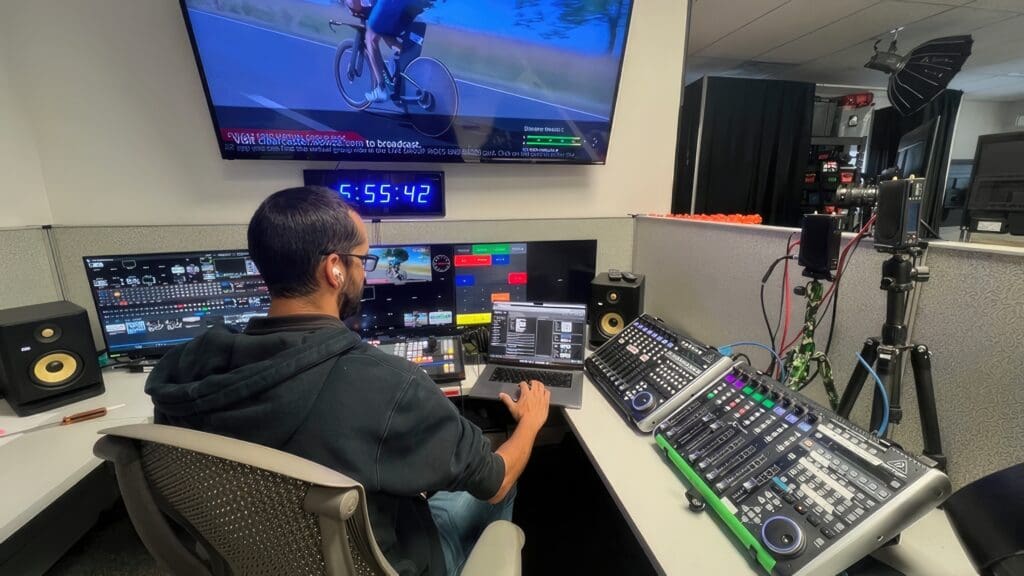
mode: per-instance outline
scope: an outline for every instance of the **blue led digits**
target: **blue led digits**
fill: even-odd
[[[306,185],[324,186],[337,191],[341,197],[354,206],[364,218],[389,218],[435,216],[445,216],[444,193],[444,176],[442,172],[418,172],[351,170],[305,170]]]
[[[366,182],[346,182],[338,184],[336,188],[342,197],[355,204],[370,205],[376,204],[383,205],[404,203],[419,205],[430,205],[434,203],[432,195],[433,187],[430,183],[395,185],[384,182]],[[402,192],[397,192],[400,187]]]

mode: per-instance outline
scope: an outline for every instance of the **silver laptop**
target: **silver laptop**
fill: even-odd
[[[540,380],[551,391],[551,405],[574,408],[581,408],[585,341],[586,343],[586,306],[581,304],[510,302],[496,302],[493,307],[489,349],[489,361],[470,393],[471,397],[496,399],[502,391],[516,399],[518,394],[518,384],[523,381]]]

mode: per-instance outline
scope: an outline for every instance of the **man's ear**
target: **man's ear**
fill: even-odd
[[[331,254],[325,259],[321,269],[326,281],[330,287],[335,289],[340,288],[345,284],[345,275],[343,262],[337,254]]]

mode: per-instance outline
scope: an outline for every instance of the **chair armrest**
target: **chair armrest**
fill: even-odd
[[[522,530],[511,522],[500,520],[489,524],[481,535],[477,543],[472,550],[462,572],[462,576],[520,576],[522,572],[521,550],[525,542],[525,536]]]

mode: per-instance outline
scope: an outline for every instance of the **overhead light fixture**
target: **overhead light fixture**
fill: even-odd
[[[946,88],[970,55],[973,42],[972,35],[963,35],[933,39],[917,47],[904,57],[898,53],[897,39],[901,27],[892,31],[893,37],[887,51],[877,50],[881,39],[877,40],[874,47],[875,53],[864,67],[884,72],[890,75],[887,91],[888,98],[901,114],[908,115],[917,112]]]

